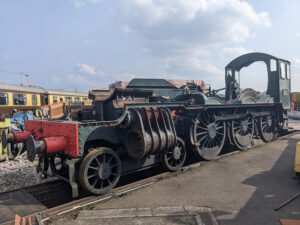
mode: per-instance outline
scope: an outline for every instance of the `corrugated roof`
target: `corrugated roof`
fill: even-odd
[[[6,83],[0,82],[0,90],[5,90],[30,92],[37,93],[41,93],[58,95],[62,95],[81,96],[88,96],[88,93],[83,93],[71,91],[62,90],[50,89],[32,86],[24,86],[12,84],[8,84]]]
[[[45,91],[44,89],[39,87],[25,86],[17,85],[13,84],[9,84],[1,82],[0,83],[0,90],[11,90],[20,91],[31,92],[40,93],[44,93]]]
[[[86,93],[75,92],[62,90],[49,89],[45,89],[45,90],[47,94],[60,95],[65,95],[80,96],[86,96],[87,98],[88,94]]]

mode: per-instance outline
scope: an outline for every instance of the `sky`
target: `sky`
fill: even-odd
[[[291,61],[292,69],[292,91],[300,91],[300,0],[250,0],[246,1],[236,0],[80,0],[0,0],[0,82],[21,84],[21,72],[30,76],[30,84],[42,87],[86,92],[93,87],[107,87],[110,83],[120,80],[129,80],[135,77],[203,80],[215,89],[225,87],[224,68],[232,60],[238,56],[250,52],[264,52]],[[262,90],[266,89],[267,78],[265,64],[256,63],[241,71],[241,86]]]

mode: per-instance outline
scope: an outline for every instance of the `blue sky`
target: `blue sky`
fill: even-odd
[[[155,77],[175,79],[201,79],[212,85],[213,88],[219,88],[224,86],[224,67],[234,58],[245,53],[255,51],[264,52],[290,60],[292,64],[292,89],[300,92],[300,1],[294,0],[279,1],[239,0],[76,0],[0,0],[0,81],[10,83],[20,83],[20,71],[30,75],[31,84],[51,88],[86,91],[93,87],[106,87],[111,83],[118,80],[129,80],[135,77]],[[266,78],[264,65],[258,64],[242,72],[242,85],[263,90],[266,85]]]

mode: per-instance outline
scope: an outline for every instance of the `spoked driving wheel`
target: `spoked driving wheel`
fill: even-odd
[[[178,136],[177,139],[176,145],[174,149],[171,149],[165,152],[162,158],[162,163],[165,168],[171,171],[176,171],[182,168],[186,158],[186,150],[184,141],[180,138]]]
[[[258,130],[261,138],[264,142],[268,142],[272,141],[277,138],[278,135],[277,130],[277,120],[275,116],[276,115],[266,115],[268,116],[263,116],[258,119]]]
[[[225,121],[215,121],[214,117],[216,117],[211,113],[203,112],[195,121],[191,128],[191,132],[192,144],[195,145],[198,152],[201,157],[206,160],[211,160],[217,156],[218,156],[222,149],[225,141],[226,133],[226,125]]]
[[[84,158],[80,166],[79,177],[80,183],[83,188],[88,191],[94,194],[102,194],[106,193],[114,187],[117,183],[120,177],[121,173],[121,162],[118,155],[114,151],[110,149],[105,147],[100,147],[102,148],[97,148],[88,153]]]
[[[230,136],[235,146],[242,150],[247,148],[251,143],[253,138],[254,130],[254,121],[253,117],[249,117],[248,115],[248,117],[237,119],[232,120],[231,123]],[[247,112],[237,112],[237,114],[244,114]]]

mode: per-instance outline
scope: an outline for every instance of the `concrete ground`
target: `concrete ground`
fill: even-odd
[[[186,206],[210,208],[219,225],[273,225],[280,224],[279,219],[300,219],[300,197],[287,205],[278,211],[274,211],[274,208],[300,191],[299,180],[295,179],[293,170],[294,164],[295,147],[300,138],[300,134],[297,134],[227,157],[221,159],[216,161],[206,163],[198,168],[175,177],[163,180],[152,185],[136,191],[126,196],[95,205],[93,210],[108,209],[145,208],[172,207],[184,207]]]

